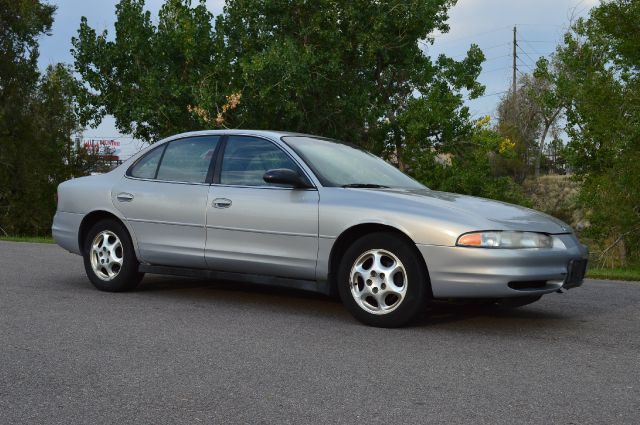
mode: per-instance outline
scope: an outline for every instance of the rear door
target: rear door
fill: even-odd
[[[137,238],[141,260],[152,264],[161,265],[198,268],[206,268],[204,253],[206,232],[205,227],[205,215],[209,186],[207,179],[212,173],[211,162],[219,142],[219,136],[199,136],[175,140],[151,151],[135,163],[112,193],[114,203],[127,219]]]
[[[209,202],[207,206],[207,237],[205,255],[209,268],[216,270],[306,279],[314,279],[318,248],[318,207],[319,195],[316,189],[296,189],[268,184],[262,178],[266,171],[277,168],[288,168],[303,173],[296,162],[284,151],[272,141],[256,137],[231,135],[227,138],[214,178],[214,184],[210,187]]]

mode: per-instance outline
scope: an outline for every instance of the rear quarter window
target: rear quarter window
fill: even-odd
[[[129,174],[132,177],[150,179],[154,179],[156,176],[157,169],[163,152],[166,146],[164,146],[157,148],[148,153],[139,160],[138,160],[134,166],[130,169]]]

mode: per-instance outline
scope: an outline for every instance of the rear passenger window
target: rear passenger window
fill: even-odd
[[[131,170],[129,175],[137,178],[154,179],[155,177],[159,162],[165,147],[163,146],[153,150],[147,154],[135,164]]]
[[[182,182],[205,183],[211,161],[217,145],[219,141],[219,136],[203,136],[177,140],[169,143],[162,159],[157,175],[158,180]]]

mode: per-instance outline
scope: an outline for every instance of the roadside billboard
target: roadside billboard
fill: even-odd
[[[101,156],[105,157],[105,159],[118,161],[121,153],[121,142],[117,140],[113,139],[83,139],[83,147],[89,151]]]

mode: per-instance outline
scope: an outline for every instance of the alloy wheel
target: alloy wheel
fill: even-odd
[[[96,235],[92,242],[90,250],[90,259],[92,268],[96,276],[105,281],[113,280],[118,275],[122,268],[123,262],[123,250],[121,241],[116,234],[108,230],[103,230]]]
[[[397,309],[402,302],[407,291],[407,273],[402,263],[397,256],[387,250],[379,249],[374,249],[361,254],[355,261],[350,274],[350,280],[351,294],[358,305],[364,310],[372,314],[381,315],[387,314]]]

